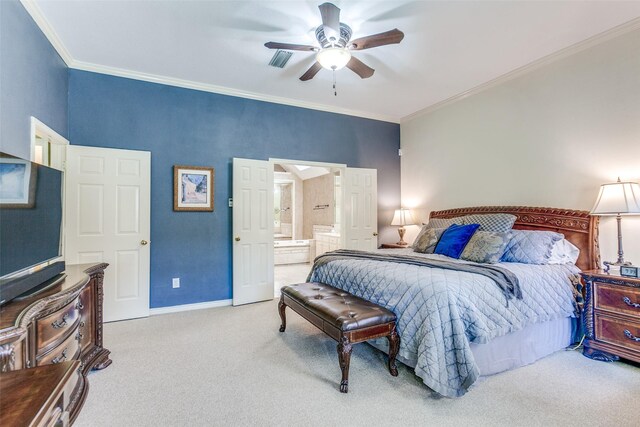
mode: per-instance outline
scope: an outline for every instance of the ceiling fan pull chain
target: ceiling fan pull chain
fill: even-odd
[[[333,84],[334,96],[337,96],[336,83],[335,70],[336,72],[335,67],[332,71],[333,75]]]

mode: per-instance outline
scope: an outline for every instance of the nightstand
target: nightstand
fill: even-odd
[[[399,249],[408,248],[411,246],[409,245],[399,245],[395,243],[385,243],[380,246],[380,249]]]
[[[581,273],[586,286],[586,299],[582,318],[586,333],[583,354],[587,357],[597,360],[610,362],[615,361],[621,357],[640,363],[640,279],[624,277],[617,274],[606,273],[601,270],[592,270]]]

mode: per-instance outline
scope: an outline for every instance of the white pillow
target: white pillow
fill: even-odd
[[[580,250],[566,239],[562,239],[554,244],[552,250],[551,255],[548,261],[548,264],[566,264],[568,263],[575,264],[579,256]]]

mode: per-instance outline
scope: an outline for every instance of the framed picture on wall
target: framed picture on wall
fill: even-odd
[[[2,156],[0,159],[0,207],[5,208],[33,208],[35,205],[35,195],[37,175],[37,171],[36,164],[22,159]]]
[[[214,169],[206,167],[184,166],[174,165],[174,211],[214,211]]]

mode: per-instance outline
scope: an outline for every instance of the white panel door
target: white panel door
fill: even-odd
[[[150,152],[89,147],[70,145],[67,152],[66,181],[66,206],[65,213],[66,263],[73,264],[103,262],[110,263],[104,275],[104,321],[112,321],[149,316],[150,224]]]
[[[273,178],[273,167],[270,162],[246,159],[234,158],[233,165],[233,305],[237,305],[273,299],[274,295],[273,222],[274,185]]]
[[[367,250],[373,250],[378,247],[377,230],[377,170],[373,169],[351,168],[346,168],[343,187],[344,207],[344,225],[345,245],[346,249]]]

